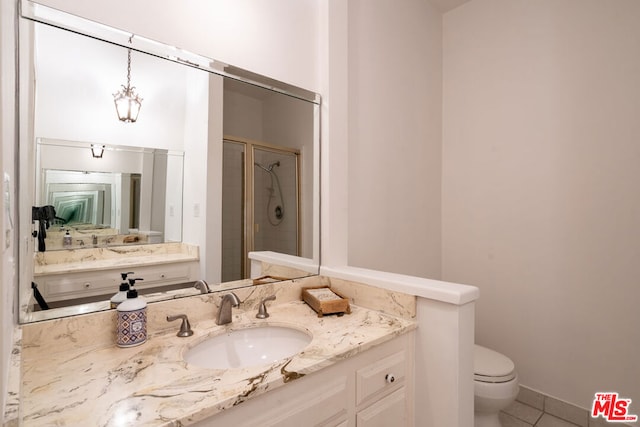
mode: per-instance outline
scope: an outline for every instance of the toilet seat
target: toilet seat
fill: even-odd
[[[474,347],[474,381],[489,383],[503,383],[513,380],[516,376],[514,363],[507,357],[495,351],[476,344]]]

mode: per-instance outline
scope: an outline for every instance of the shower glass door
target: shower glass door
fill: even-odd
[[[245,159],[246,148],[245,144],[224,139],[223,149],[222,194],[222,251],[221,274],[222,282],[234,281],[244,278],[246,246],[245,237],[246,217],[245,212],[246,208]]]
[[[228,137],[224,139],[223,153],[222,269],[221,274],[223,283],[250,277],[248,253],[252,251],[271,251],[293,255],[300,255],[299,192],[299,151],[258,142]]]

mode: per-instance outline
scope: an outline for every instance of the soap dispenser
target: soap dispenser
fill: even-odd
[[[63,246],[66,247],[70,247],[72,244],[72,237],[70,234],[68,229],[67,229],[65,234],[63,237]]]
[[[120,273],[122,278],[122,282],[119,287],[119,291],[111,297],[110,302],[110,308],[115,308],[121,303],[127,299],[127,293],[130,288],[129,284],[127,280],[128,275],[135,274],[132,272],[128,272],[126,273]]]
[[[142,298],[138,296],[138,292],[134,287],[136,280],[144,280],[139,278],[133,279],[128,279],[130,288],[127,294],[127,299],[117,306],[117,328],[116,344],[120,347],[133,347],[144,343],[147,339],[147,302]]]

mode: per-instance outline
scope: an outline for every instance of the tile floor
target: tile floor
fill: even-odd
[[[500,419],[504,427],[607,427],[612,425],[601,418],[595,419],[591,418],[589,412],[586,410],[534,391],[525,387],[520,387],[520,391],[516,401],[504,411],[500,413]],[[630,427],[626,424],[614,423],[614,427]]]

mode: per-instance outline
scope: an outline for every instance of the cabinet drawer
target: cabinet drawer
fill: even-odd
[[[143,289],[149,285],[167,284],[190,281],[191,269],[189,265],[184,263],[179,264],[167,264],[158,266],[131,268],[134,273],[131,277],[141,278],[145,280],[136,283],[136,287]]]
[[[111,268],[100,271],[51,275],[36,277],[36,282],[45,299],[49,301],[57,301],[98,296],[102,295],[109,297],[117,292],[121,279],[120,273],[130,271],[134,273],[131,277],[145,279],[136,283],[136,289],[144,289],[193,281],[198,272],[198,262],[193,262],[179,263],[151,266]]]
[[[55,278],[49,278],[40,284],[39,289],[44,290],[44,297],[52,301],[66,299],[70,297],[76,298],[103,294],[116,288],[118,283],[116,279],[104,274],[100,276],[94,275],[80,277],[73,275]]]
[[[407,361],[405,355],[405,351],[401,351],[362,368],[357,370],[356,375],[356,404],[359,405],[371,397],[388,392],[396,388],[400,384],[404,383],[405,378],[407,374]]]

